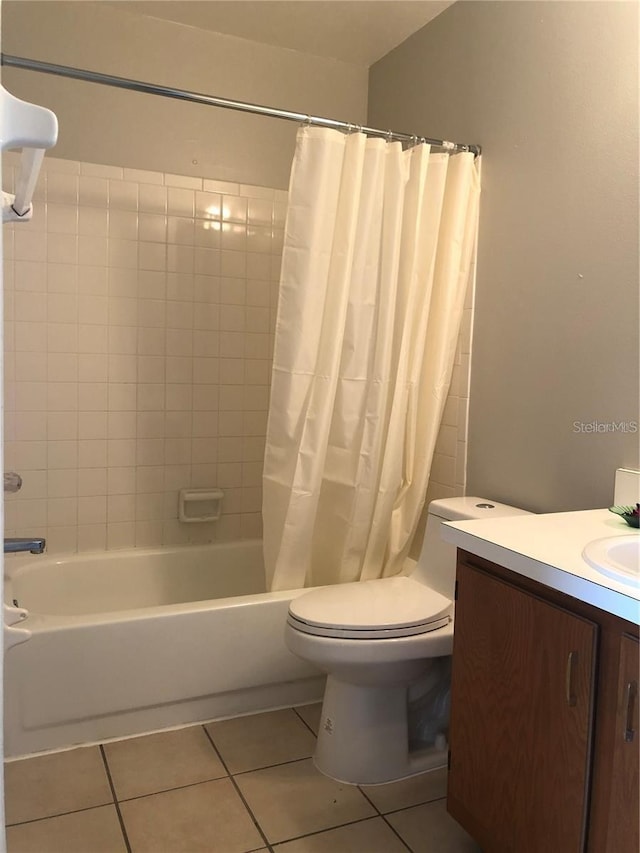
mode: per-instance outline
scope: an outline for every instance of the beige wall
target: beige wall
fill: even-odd
[[[613,497],[613,469],[622,465],[638,467],[638,433],[575,433],[574,422],[618,423],[638,421],[638,8],[635,2],[458,2],[370,69],[369,120],[372,125],[399,127],[430,135],[483,144],[483,189],[470,404],[468,490],[538,511],[557,511],[609,505]]]
[[[188,27],[87,2],[35,2],[3,0],[3,52],[224,97],[362,123],[366,116],[367,72],[365,68]],[[55,157],[282,188],[287,187],[297,124],[260,117],[6,68],[3,72],[3,84],[16,95],[52,108],[60,119],[60,134]]]

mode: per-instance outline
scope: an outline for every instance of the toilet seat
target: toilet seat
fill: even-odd
[[[452,602],[434,590],[405,576],[329,586],[306,593],[291,601],[289,609],[288,625],[302,633],[320,636],[350,639],[390,639],[423,634],[445,626],[451,621]]]

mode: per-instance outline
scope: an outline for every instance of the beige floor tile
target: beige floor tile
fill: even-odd
[[[446,811],[446,805],[444,799],[435,802],[410,808],[387,816],[389,822],[414,853],[480,853],[480,848],[450,815]]]
[[[229,772],[233,774],[308,757],[312,755],[315,748],[315,738],[291,708],[207,724],[206,727],[228,768]]]
[[[5,769],[5,800],[7,824],[19,823],[110,803],[113,799],[101,755],[98,747],[88,747],[6,763]]]
[[[127,853],[115,806],[109,805],[14,826],[7,828],[7,853],[89,853]]]
[[[381,818],[374,818],[294,840],[274,847],[274,853],[407,853],[407,848]]]
[[[334,782],[318,772],[310,760],[291,763],[239,775],[236,781],[255,817],[270,842],[284,841],[368,817],[375,816],[375,812],[356,787]]]
[[[149,735],[106,744],[104,748],[118,801],[223,777],[227,774],[201,725],[188,728]]]
[[[392,811],[440,799],[446,797],[447,779],[447,772],[445,768],[436,770],[396,782],[379,785],[360,786],[361,789],[381,813],[386,814]]]
[[[313,731],[317,735],[319,729],[322,707],[322,703],[317,703],[313,704],[295,707],[295,710]]]
[[[120,806],[132,853],[242,853],[264,847],[264,842],[236,791],[230,779],[226,778],[126,801]]]

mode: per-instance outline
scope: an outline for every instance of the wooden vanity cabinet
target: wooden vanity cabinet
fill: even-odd
[[[638,853],[638,627],[468,553],[459,551],[453,662],[448,810],[477,841],[485,853]]]
[[[639,638],[624,633],[620,639],[615,700],[606,709],[606,746],[610,753],[602,756],[602,764],[609,758],[604,772],[610,781],[608,796],[605,788],[602,792],[601,810],[603,817],[599,835],[605,834],[603,844],[595,834],[590,848],[594,851],[601,850],[605,853],[623,853],[640,851],[640,764],[639,760],[640,750],[638,683],[640,676]]]

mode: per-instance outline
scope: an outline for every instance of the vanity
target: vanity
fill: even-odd
[[[443,524],[443,538],[458,547],[447,807],[452,816],[473,836],[485,853],[637,853],[639,846],[639,774],[640,740],[638,712],[640,593],[638,534],[606,509]]]

